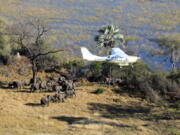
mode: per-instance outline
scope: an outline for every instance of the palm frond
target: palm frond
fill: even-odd
[[[124,35],[123,35],[119,33],[120,29],[114,25],[108,25],[104,27],[103,27],[98,31],[99,33],[100,34],[95,37],[95,41],[96,41],[98,46],[103,47],[114,47],[117,41],[122,42],[120,43],[124,42]]]

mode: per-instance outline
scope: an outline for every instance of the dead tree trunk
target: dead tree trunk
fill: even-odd
[[[171,67],[174,72],[176,70],[175,57],[175,53],[173,48],[171,51],[171,59],[170,57]]]
[[[32,69],[31,67],[32,73],[32,78],[31,91],[32,93],[34,90],[34,86],[35,86],[37,82],[36,83],[37,79],[36,80],[37,70],[36,63],[35,59],[31,59],[30,62],[31,60]]]
[[[31,60],[32,68],[32,83],[35,84],[36,82],[36,72],[37,70],[35,60]]]

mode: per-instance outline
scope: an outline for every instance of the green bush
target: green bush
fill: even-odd
[[[64,68],[68,69],[69,72],[74,76],[81,76],[82,72],[81,74],[80,70],[84,65],[84,61],[80,60],[74,60],[70,61],[64,64]]]
[[[121,78],[126,89],[133,93],[133,95],[137,95],[144,98],[149,100],[152,102],[161,102],[161,97],[159,96],[165,96],[167,92],[173,91],[177,91],[179,87],[178,84],[179,79],[178,78],[179,72],[174,73],[164,72],[158,72],[150,70],[147,65],[141,62],[139,62],[135,64],[134,63],[133,68],[129,66],[127,67],[125,67],[120,70],[121,74]]]
[[[119,71],[120,69],[120,67],[116,64],[115,63],[103,62],[102,65],[102,75],[105,77],[111,77],[109,76],[116,78],[120,77],[120,75],[121,75]]]
[[[9,43],[9,38],[10,37],[6,36],[0,34],[0,59],[4,64],[7,64],[9,59],[11,55],[11,52],[12,48],[10,44]],[[0,22],[0,33],[2,32],[3,34],[4,31],[4,27],[3,29],[4,26],[2,22]]]
[[[122,70],[121,68],[119,72],[121,73],[121,79],[123,80],[123,84],[127,86],[126,87],[133,90],[135,89],[139,89],[139,84],[142,82],[148,81],[151,75],[152,74],[150,69],[148,68],[147,64],[146,64],[142,62],[138,62],[136,63],[131,66],[123,67]]]
[[[119,66],[118,66],[115,64],[110,63],[106,62],[92,62],[90,65],[89,73],[90,73],[89,81],[101,81],[105,78],[108,77],[110,77],[110,75],[117,78],[117,77],[119,74]]]
[[[60,59],[61,59],[58,53],[53,53],[55,54],[51,54],[44,56],[40,56],[38,59],[37,67],[38,71],[43,71],[48,69],[52,69],[60,67]]]
[[[98,88],[92,93],[97,94],[101,94],[106,90],[103,88]]]
[[[167,79],[167,73],[163,72],[162,73],[160,72],[154,72],[151,76],[150,80],[151,82],[151,87],[159,93],[159,94],[164,95],[165,95],[165,93],[171,89],[171,81]]]
[[[123,86],[126,90],[128,90],[131,94],[140,96],[153,102],[157,102],[161,100],[160,96],[165,96],[167,92],[173,91],[177,91],[180,80],[180,71],[172,72],[171,73],[167,72],[158,72],[151,70],[148,66],[148,65],[143,62],[138,62],[132,65],[120,68],[116,65],[115,64],[98,62],[93,62],[90,67],[90,70],[92,77],[95,81],[98,80],[99,82],[100,78],[107,77],[109,77],[111,73],[111,78],[119,78],[122,80],[121,87]]]
[[[84,62],[81,60],[71,60],[73,61],[69,61],[69,62],[64,64],[64,67],[68,69],[71,69],[73,67],[83,67],[84,66]]]
[[[92,62],[92,64],[90,66],[90,70],[89,71],[91,75],[90,79],[91,81],[95,81],[99,80],[99,79],[102,75],[102,62]]]
[[[176,70],[178,71],[174,71],[170,72],[169,76],[168,77],[168,78],[179,85],[180,88],[180,69]]]

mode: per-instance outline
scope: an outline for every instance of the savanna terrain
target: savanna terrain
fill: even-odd
[[[126,91],[116,87],[94,83],[82,80],[77,83],[76,92],[76,96],[68,99],[63,103],[52,103],[46,107],[42,107],[40,104],[40,98],[46,95],[51,95],[54,93],[42,92],[29,93],[29,89],[18,90],[6,88],[6,85],[0,89],[1,94],[0,95],[0,135],[60,135],[58,134],[67,135],[136,135],[178,135],[180,126],[179,123],[179,109],[171,107],[168,108],[155,105],[144,100],[130,96]],[[101,94],[95,94],[94,92],[98,87],[104,88],[105,92]],[[20,80],[24,79],[22,76],[18,76],[16,73],[12,73],[12,77]],[[39,76],[43,77],[50,76],[50,74],[46,75],[45,73],[39,73]],[[11,80],[10,77],[4,77],[2,82]],[[6,70],[9,68],[0,68]]]
[[[168,93],[179,94],[180,86],[180,50],[180,4],[179,0],[83,0],[0,0],[0,135],[180,135],[180,107],[179,96],[172,100],[168,97]],[[110,66],[106,63],[90,63],[81,59],[80,47],[85,46],[94,54],[101,55],[106,55],[107,47],[104,43],[104,48],[98,48],[95,42],[95,37],[102,26],[108,25],[112,24],[119,27],[118,32],[123,35],[125,42],[125,46],[123,49],[126,53],[141,57],[141,62],[131,67],[122,68]],[[45,91],[41,92],[38,90],[30,92],[30,85],[22,89],[10,88],[8,84],[14,81],[24,81],[29,82],[32,77],[32,72],[37,73],[37,77],[47,81],[49,77],[60,76],[60,73],[54,71],[59,69],[59,67],[63,67],[63,72],[71,73],[78,76],[75,88],[76,96],[67,99],[61,103],[50,103],[49,106],[42,106],[40,103],[41,98],[50,95],[54,95],[55,92]],[[113,85],[102,83],[101,78],[110,76],[113,78],[120,78],[125,83]],[[43,57],[38,57],[58,49],[64,49],[65,53],[61,52]],[[99,88],[105,90],[101,93],[94,93]],[[33,62],[37,62],[34,69],[31,70]],[[79,78],[78,68],[83,70]],[[45,72],[49,69],[53,71],[53,72]],[[16,58],[17,54],[19,54],[20,59]],[[119,41],[117,45],[122,45]]]

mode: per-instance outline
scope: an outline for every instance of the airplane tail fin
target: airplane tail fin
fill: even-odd
[[[86,48],[85,47],[81,47],[81,51],[83,59],[90,61],[104,61],[108,58],[106,57],[102,57],[94,55]]]
[[[92,61],[94,60],[94,56],[93,55],[87,48],[83,47],[81,47],[81,51],[83,59],[87,60]]]

